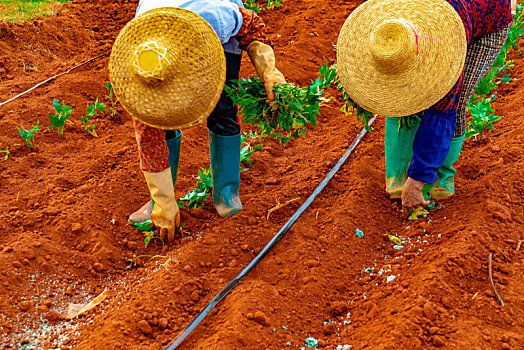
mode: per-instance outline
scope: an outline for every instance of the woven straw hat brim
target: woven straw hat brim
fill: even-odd
[[[429,108],[445,96],[456,83],[462,72],[467,51],[466,33],[461,18],[451,5],[443,0],[369,0],[354,10],[346,20],[339,35],[337,46],[337,63],[340,80],[345,90],[353,101],[365,109],[383,116],[407,116]],[[375,34],[378,26],[392,20],[399,20],[403,23],[408,22],[411,26],[412,38],[415,39],[414,29],[421,35],[430,37],[418,37],[418,56],[415,50],[400,72],[384,72],[372,52],[371,37]]]
[[[176,129],[185,128],[199,124],[213,111],[220,97],[226,77],[226,66],[223,48],[214,30],[202,17],[190,11],[179,8],[170,7],[151,10],[131,20],[122,30],[116,39],[112,49],[109,65],[109,75],[115,95],[124,108],[132,116],[147,125],[162,129]],[[167,49],[166,58],[169,63],[164,80],[145,79],[138,75],[133,68],[133,56],[137,46],[150,41],[156,42]]]

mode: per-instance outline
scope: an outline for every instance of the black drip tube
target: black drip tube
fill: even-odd
[[[207,306],[202,310],[172,343],[165,348],[165,350],[172,350],[177,348],[183,341],[198,325],[221,300],[265,257],[309,206],[317,196],[321,192],[347,159],[367,132],[364,128],[354,140],[345,153],[340,159],[315,190],[288,221],[283,226],[271,240],[253,260],[211,300]],[[378,115],[374,115],[369,121],[368,125],[371,126]]]
[[[37,84],[31,88],[1,103],[0,102],[0,107],[22,96],[27,93],[48,82],[55,79],[56,78],[65,74],[67,74],[73,70],[93,61],[99,58],[103,57],[107,55],[106,53],[105,53],[90,59],[86,61],[71,68],[64,72],[51,77]],[[2,118],[0,115],[0,119]]]

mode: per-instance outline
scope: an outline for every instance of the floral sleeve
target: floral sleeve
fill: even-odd
[[[254,41],[259,41],[272,46],[272,42],[267,36],[265,32],[265,25],[261,18],[253,11],[239,6],[242,15],[243,21],[241,27],[235,36],[239,43],[239,47],[243,50],[246,50],[249,45]]]

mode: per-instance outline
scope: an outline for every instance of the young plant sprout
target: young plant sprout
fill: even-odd
[[[261,150],[263,147],[262,143],[254,147],[251,146],[251,143],[246,142],[246,137],[247,139],[248,135],[242,134],[241,137],[241,142],[242,146],[240,152],[240,160],[241,170],[245,171],[249,169],[248,168],[241,167],[244,162],[250,167],[254,166],[252,164],[251,158],[255,150]]]
[[[282,0],[267,0],[267,9],[272,10],[277,8],[281,6],[282,6]]]
[[[190,192],[179,199],[177,202],[180,207],[189,207],[193,209],[203,206],[208,196],[210,195],[213,184],[212,182],[211,167],[207,169],[201,168],[198,172],[198,176],[196,179],[197,184],[197,188],[195,188]]]
[[[8,161],[7,160],[10,154],[9,147],[5,147],[7,148],[4,150],[0,150],[0,153],[5,153],[5,155],[3,159],[4,161]]]
[[[22,138],[27,146],[31,148],[31,149],[35,149],[31,141],[34,137],[34,133],[41,130],[38,127],[39,123],[39,119],[36,124],[33,126],[31,130],[28,130],[23,127],[24,126],[18,127],[19,134]]]
[[[106,110],[106,105],[98,102],[98,97],[93,105],[91,105],[87,104],[86,116],[81,118],[81,122],[83,123],[84,127],[84,129],[90,133],[92,135],[96,137],[98,136],[95,130],[95,125],[91,125],[87,124],[91,118],[92,117],[96,115],[98,111],[102,112]]]
[[[148,232],[144,232],[145,237],[144,241],[144,245],[146,249],[148,245],[152,240],[157,239],[161,241],[163,248],[165,245],[165,243],[162,238],[156,236],[156,232],[154,231],[146,231]]]
[[[63,131],[65,122],[70,116],[73,107],[66,106],[65,103],[60,104],[55,98],[53,101],[55,111],[55,115],[49,114],[49,118],[52,124],[51,129],[57,128],[58,133],[61,138],[63,137]]]
[[[249,9],[253,11],[258,14],[263,7],[262,7],[253,0],[245,0],[244,5],[246,9]]]
[[[128,264],[125,269],[129,269],[145,265],[146,263],[154,259],[159,258],[167,258],[167,256],[159,255],[138,255],[133,254],[132,258],[128,258],[122,257],[121,259],[125,260]],[[150,259],[146,262],[144,262],[142,258],[148,258]]]
[[[468,123],[468,129],[466,132],[466,138],[470,138],[473,137],[475,141],[480,141],[483,131],[489,129],[495,129],[492,123],[502,118],[501,116],[497,116],[494,114],[494,110],[490,103],[496,99],[496,93],[488,98],[482,96],[480,100],[469,104],[468,108],[471,115],[470,121]]]
[[[109,96],[108,96],[110,100],[111,106],[109,109],[111,114],[112,119],[116,114],[117,113],[115,108],[116,104],[118,101],[114,95],[112,86],[113,85],[109,82],[106,83],[106,88],[109,89]]]

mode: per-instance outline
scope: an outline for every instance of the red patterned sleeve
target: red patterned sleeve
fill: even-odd
[[[261,18],[252,10],[247,9],[242,7],[239,7],[241,13],[243,18],[242,26],[241,27],[235,36],[239,43],[239,47],[243,50],[246,50],[249,45],[254,41],[259,41],[271,46],[272,46],[272,42],[267,36],[265,32],[265,25]]]
[[[133,122],[134,126],[140,161],[140,166],[141,170],[155,173],[163,171],[169,167],[168,156],[169,153],[165,137],[165,131],[144,124],[133,118]]]

